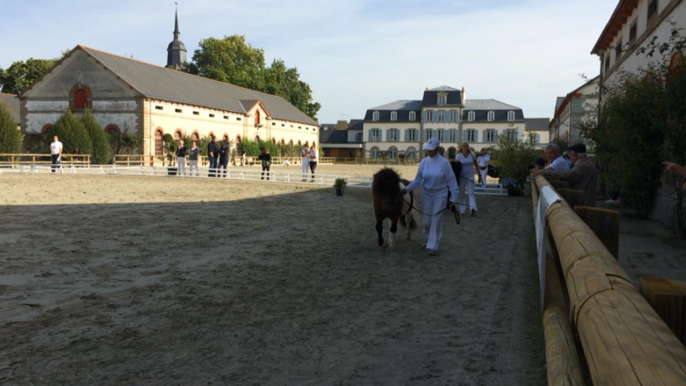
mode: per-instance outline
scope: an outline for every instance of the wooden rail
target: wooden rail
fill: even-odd
[[[686,385],[686,349],[633,285],[627,273],[593,232],[574,212],[564,200],[550,206],[546,216],[554,242],[555,247],[559,254],[559,261],[571,307],[569,316],[572,328],[577,332],[593,385]],[[537,176],[534,181],[538,191],[551,184],[541,176]]]
[[[5,153],[0,155],[0,164],[51,164],[51,158],[50,154],[17,153]],[[90,154],[61,154],[61,164],[90,164]]]

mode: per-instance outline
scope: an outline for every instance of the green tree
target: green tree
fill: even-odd
[[[6,69],[0,69],[0,90],[5,93],[15,94],[19,94],[27,88],[35,81],[48,71],[56,63],[57,59],[36,59],[30,58],[25,61],[18,61],[14,62]]]
[[[67,109],[54,125],[48,132],[49,139],[56,135],[58,136],[63,145],[63,152],[67,154],[75,153],[74,152],[77,148],[81,154],[92,154],[92,143],[86,129],[81,121],[73,116],[71,110]]]
[[[89,135],[92,145],[92,150],[90,154],[90,163],[99,165],[108,163],[111,158],[111,150],[109,141],[106,134],[101,126],[95,119],[94,115],[87,109],[81,119],[81,121]]]
[[[493,163],[500,171],[502,178],[513,178],[517,180],[520,187],[524,185],[529,174],[528,165],[536,160],[540,155],[541,151],[536,148],[536,142],[529,140],[522,141],[518,138],[513,138],[503,135],[498,135],[498,141],[493,149],[494,159]],[[531,133],[527,130],[526,138],[531,138]]]
[[[308,84],[300,80],[300,75],[296,68],[288,68],[282,60],[274,60],[270,68],[265,65],[264,50],[253,47],[245,41],[245,37],[239,35],[225,36],[223,39],[211,38],[201,40],[199,47],[195,52],[191,62],[181,68],[184,71],[221,81],[282,97],[303,112],[315,120],[321,105],[312,99],[312,91]]]
[[[23,136],[17,127],[17,124],[10,114],[6,106],[0,100],[0,153],[20,153],[23,140]]]
[[[115,130],[109,131],[109,140],[111,151],[112,156],[119,154],[129,154],[135,151],[143,142],[143,138],[136,134],[132,134],[128,132],[128,127],[125,126],[123,132],[119,132]]]
[[[240,144],[240,151],[248,156],[255,156],[259,155],[261,151],[260,144],[261,143],[247,139],[243,139]]]

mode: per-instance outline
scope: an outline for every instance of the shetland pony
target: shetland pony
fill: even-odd
[[[384,250],[384,240],[382,235],[383,227],[382,223],[385,218],[389,218],[391,222],[390,233],[388,244],[390,249],[395,249],[395,236],[398,220],[405,229],[405,240],[411,240],[410,231],[416,228],[416,224],[412,216],[412,204],[413,196],[412,192],[402,195],[401,191],[410,183],[406,180],[401,178],[393,169],[387,168],[383,168],[373,176],[372,188],[373,200],[379,248]]]

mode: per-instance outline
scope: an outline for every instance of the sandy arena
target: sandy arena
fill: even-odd
[[[458,225],[447,216],[438,256],[427,256],[421,231],[414,231],[410,242],[399,236],[396,250],[378,251],[370,189],[348,188],[343,197],[336,197],[333,188],[230,180],[153,177],[0,174],[0,385],[536,385],[545,383],[540,317],[530,198],[476,196],[480,211]],[[371,175],[381,167],[320,165],[318,172],[327,174]],[[417,166],[396,167],[407,179],[413,178]]]

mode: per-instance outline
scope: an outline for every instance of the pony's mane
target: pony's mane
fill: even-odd
[[[395,196],[399,194],[400,189],[399,185],[400,177],[396,171],[390,168],[386,167],[377,172],[373,177],[372,188],[374,193],[384,196]]]

